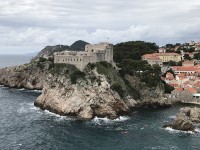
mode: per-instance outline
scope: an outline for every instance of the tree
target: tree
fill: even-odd
[[[191,60],[192,58],[188,55],[190,54],[185,54],[184,57],[185,60]]]
[[[194,59],[200,60],[200,53],[196,53],[195,55],[194,53]]]
[[[170,66],[176,66],[178,64],[174,61],[169,61],[168,64]]]
[[[166,44],[166,48],[173,48],[176,47],[172,44]]]
[[[178,63],[177,61],[177,66],[182,66],[182,62],[184,61],[179,61]]]

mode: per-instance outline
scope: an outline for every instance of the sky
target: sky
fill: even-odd
[[[19,54],[36,52],[48,45],[56,45],[58,44],[69,45],[78,40],[83,40],[92,43],[97,43],[107,41],[114,44],[127,41],[142,40],[150,42],[154,42],[161,46],[170,43],[181,43],[188,42],[192,40],[196,41],[200,41],[200,0],[115,0],[7,0],[5,1],[0,1],[0,54]]]

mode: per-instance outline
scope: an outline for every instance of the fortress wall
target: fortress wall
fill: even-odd
[[[74,65],[79,69],[82,71],[87,64],[89,63],[93,63],[102,61],[106,61],[112,64],[113,64],[113,47],[111,44],[105,43],[101,43],[99,44],[91,45],[89,44],[85,46],[85,51],[79,52],[75,51],[71,51],[59,52],[54,54],[54,63],[66,63]]]

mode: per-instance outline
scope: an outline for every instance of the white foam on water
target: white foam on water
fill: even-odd
[[[24,88],[22,88],[17,90],[23,91],[27,90]]]
[[[169,116],[170,119],[173,119],[177,116],[173,115],[175,116]]]
[[[171,133],[187,133],[194,134],[194,132],[190,131],[184,131],[172,129],[171,127],[168,127],[164,129],[168,131]]]
[[[42,93],[42,90],[30,90],[37,93]]]
[[[47,110],[44,110],[44,112],[46,115],[50,115],[51,116],[56,117],[57,122],[58,121],[65,120],[74,120],[74,119],[66,116],[62,116],[54,113]]]
[[[0,85],[0,87],[4,87],[4,85]]]
[[[24,102],[24,103],[19,104],[22,106],[17,110],[19,113],[28,113],[33,111],[37,111],[40,109],[36,107],[35,108],[34,103],[28,103]]]
[[[108,117],[103,118],[95,117],[96,118],[92,119],[92,123],[93,122],[96,124],[103,124],[101,123],[107,124],[111,124],[117,122],[123,122],[131,118],[127,117],[128,116],[120,116],[120,117],[113,120],[106,118]]]

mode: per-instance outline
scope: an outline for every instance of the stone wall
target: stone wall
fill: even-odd
[[[97,44],[93,45],[89,44],[85,46],[85,50],[84,52],[70,51],[58,52],[54,53],[54,63],[65,63],[75,65],[79,70],[83,71],[83,70],[88,63],[94,63],[102,61],[106,61],[112,64],[113,64],[113,45],[108,43],[99,43],[101,44]]]

